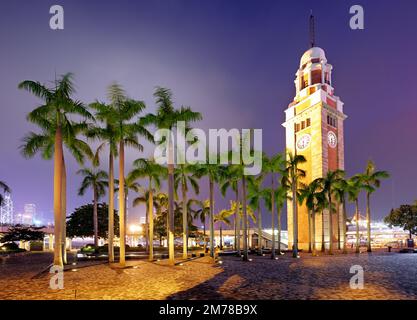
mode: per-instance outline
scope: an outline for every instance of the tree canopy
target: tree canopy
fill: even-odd
[[[68,236],[72,238],[77,237],[82,237],[82,238],[94,236],[93,213],[94,208],[93,204],[87,204],[75,209],[68,219],[67,224],[67,232]],[[99,237],[107,239],[108,227],[108,205],[105,203],[98,203],[98,233]],[[116,210],[114,210],[114,229],[115,235],[119,235],[119,217]]]
[[[403,228],[405,230],[409,231],[410,235],[410,239],[412,234],[417,235],[417,205],[402,205],[398,208],[392,209],[389,215],[385,217],[384,222],[388,224],[390,227],[395,226]]]
[[[43,240],[45,233],[39,230],[43,227],[24,227],[20,225],[15,225],[17,226],[11,227],[9,228],[7,233],[0,239],[0,242],[5,243],[17,241],[34,241]]]

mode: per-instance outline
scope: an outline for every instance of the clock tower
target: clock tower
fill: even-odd
[[[307,161],[299,167],[306,171],[306,176],[301,182],[308,184],[315,179],[323,177],[329,170],[344,169],[344,146],[343,123],[347,116],[343,112],[343,102],[335,95],[332,80],[332,65],[327,62],[324,50],[312,44],[311,48],[304,53],[301,58],[295,81],[296,95],[285,111],[285,115],[286,145],[287,152],[304,156]],[[322,229],[324,225],[324,237],[325,247],[328,248],[330,239],[334,243],[333,248],[337,243],[338,227],[342,225],[342,214],[338,222],[336,213],[332,215],[333,235],[329,235],[328,225],[329,219],[329,211],[325,209],[323,222],[321,214],[316,214],[315,224],[316,228],[316,248],[320,250],[322,242]],[[304,204],[298,207],[297,223],[298,231],[298,248],[307,250],[309,243],[308,216],[308,210]],[[289,248],[292,248],[293,240],[293,219],[292,200],[288,200],[287,207],[288,234]]]

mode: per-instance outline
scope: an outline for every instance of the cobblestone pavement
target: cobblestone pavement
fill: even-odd
[[[168,266],[165,261],[150,263],[146,261],[127,261],[128,268],[122,269],[104,264],[89,266],[74,266],[77,271],[66,271],[64,277],[65,289],[56,291],[49,289],[50,275],[46,273],[39,277],[32,278],[48,265],[51,259],[51,255],[39,253],[10,258],[5,261],[0,261],[0,299],[350,299],[417,299],[417,254],[382,253],[341,255],[312,257],[304,253],[300,259],[292,259],[289,254],[272,261],[269,257],[250,256],[252,262],[243,262],[236,257],[221,257],[222,264],[212,264],[209,258],[200,258],[175,266]],[[350,289],[349,284],[351,276],[350,269],[352,265],[361,265],[364,269],[364,289]]]

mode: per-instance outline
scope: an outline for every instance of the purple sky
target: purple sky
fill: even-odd
[[[389,171],[392,176],[373,197],[373,214],[381,219],[392,207],[416,200],[417,118],[417,95],[415,76],[416,69],[417,1],[360,1],[365,10],[365,30],[353,31],[349,28],[349,8],[357,1],[298,1],[294,2],[225,0],[81,1],[27,1],[0,1],[0,107],[0,178],[12,187],[16,210],[22,211],[24,203],[35,203],[40,211],[49,216],[52,211],[52,162],[39,159],[26,160],[19,154],[18,147],[23,136],[35,128],[26,122],[25,115],[40,102],[29,94],[17,89],[17,84],[26,78],[46,82],[53,79],[55,73],[73,72],[76,77],[76,97],[88,103],[97,98],[104,100],[106,87],[113,81],[121,83],[132,97],[145,100],[149,112],[156,110],[152,95],[155,85],[172,88],[177,103],[191,106],[204,114],[204,120],[199,126],[203,128],[263,128],[264,151],[270,154],[284,150],[284,110],[292,99],[295,91],[293,81],[302,54],[308,47],[308,14],[312,8],[316,17],[317,44],[326,51],[328,62],[334,65],[333,80],[336,93],[345,103],[345,112],[349,117],[345,122],[345,165],[349,175],[362,171],[368,158],[375,160],[378,167]],[[69,210],[91,200],[91,196],[78,197],[76,192],[82,178],[74,175],[79,168],[68,155],[69,184],[68,188]],[[49,7],[54,4],[62,4],[65,11],[65,31],[49,30]],[[130,150],[126,161],[129,169],[131,160],[143,156]],[[143,214],[143,206],[132,209],[133,217]],[[265,211],[263,221],[269,225],[271,216]],[[219,208],[226,203],[217,195]],[[204,188],[202,198],[208,197]],[[365,205],[361,197],[361,209]],[[153,151],[148,147],[145,154]]]

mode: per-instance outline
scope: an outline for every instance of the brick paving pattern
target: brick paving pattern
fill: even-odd
[[[40,272],[51,262],[51,255],[47,253],[30,254],[7,258],[0,258],[0,299],[224,299],[406,299],[417,299],[417,254],[383,253],[379,252],[370,254],[364,253],[357,255],[353,254],[315,257],[305,254],[299,259],[292,259],[289,254],[272,261],[269,257],[250,256],[252,262],[242,262],[236,257],[221,257],[222,264],[212,264],[209,258],[200,258],[175,266],[168,266],[165,261],[150,263],[146,261],[127,261],[129,268],[121,269],[107,264],[67,266],[78,271],[66,271],[64,277],[65,288],[61,290],[49,290],[50,275],[46,273],[34,278]],[[364,289],[351,289],[348,282],[353,275],[349,272],[352,265],[359,265],[363,267],[365,280]]]

